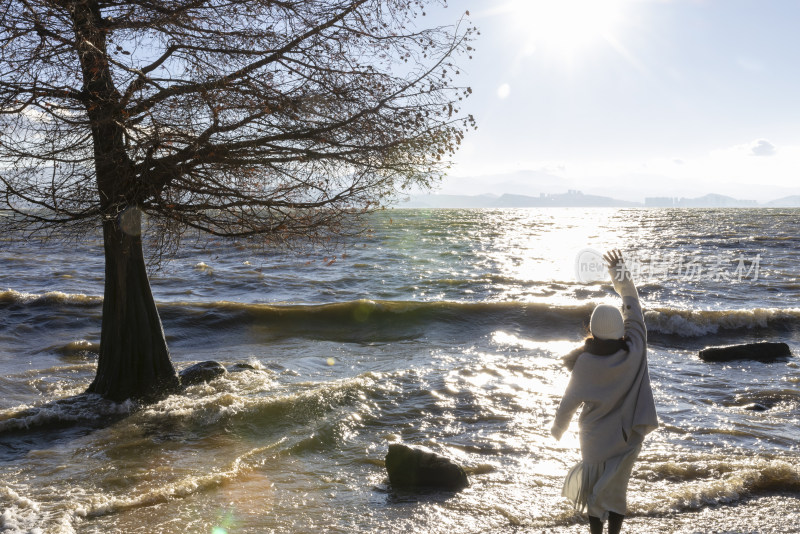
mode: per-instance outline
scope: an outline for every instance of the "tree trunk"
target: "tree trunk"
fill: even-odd
[[[104,221],[103,226],[105,257],[105,284],[100,351],[96,377],[87,392],[100,394],[111,400],[120,401],[130,398],[149,401],[179,388],[179,380],[170,359],[161,321],[154,301],[147,276],[142,248],[141,229],[141,214],[137,208],[131,206],[116,218]]]
[[[88,391],[116,401],[128,399],[152,400],[179,387],[179,380],[171,363],[162,326],[148,281],[142,249],[141,228],[141,213],[137,207],[137,199],[142,193],[124,142],[124,115],[120,102],[121,96],[114,84],[107,49],[107,32],[98,0],[83,0],[69,3],[83,79],[83,97],[92,130],[96,176],[99,196],[104,215],[103,226],[105,261],[105,283],[100,350],[97,373]]]

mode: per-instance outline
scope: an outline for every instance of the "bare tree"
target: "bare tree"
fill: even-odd
[[[421,27],[423,11],[433,0],[0,0],[0,206],[14,213],[0,222],[7,235],[82,232],[102,224],[106,267],[101,340],[97,375],[88,390],[112,399],[151,398],[179,385],[148,282],[142,244],[142,224],[156,243],[179,239],[188,228],[226,238],[260,238],[273,245],[299,238],[323,239],[351,228],[351,217],[380,206],[383,199],[413,184],[426,185],[441,176],[446,161],[473,122],[471,116],[459,117],[458,104],[471,90],[454,85],[452,58],[469,50],[474,29],[463,19],[449,27]]]

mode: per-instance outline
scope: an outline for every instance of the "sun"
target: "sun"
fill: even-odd
[[[518,30],[524,31],[527,39],[524,49],[530,53],[541,50],[566,54],[571,54],[605,40],[610,40],[623,19],[623,0],[511,0],[506,9]]]

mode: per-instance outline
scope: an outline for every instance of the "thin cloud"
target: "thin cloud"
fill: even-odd
[[[752,144],[750,150],[750,154],[754,156],[773,156],[776,152],[776,147],[772,143],[765,139],[759,139]]]

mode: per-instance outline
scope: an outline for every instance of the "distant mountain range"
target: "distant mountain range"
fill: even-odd
[[[788,196],[769,202],[765,205],[772,207],[800,207],[800,195],[791,195],[793,196]]]
[[[414,208],[497,208],[520,207],[687,207],[800,207],[800,195],[788,196],[765,203],[759,203],[753,200],[742,200],[720,194],[710,194],[696,198],[674,197],[647,197],[643,203],[616,199],[604,196],[585,194],[578,190],[569,190],[565,193],[542,193],[537,196],[516,194],[450,195],[438,194],[414,195],[405,200],[398,201],[395,207]]]

